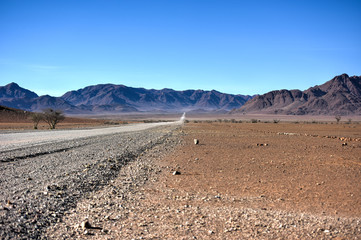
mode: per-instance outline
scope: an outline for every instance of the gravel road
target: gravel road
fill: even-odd
[[[73,140],[81,138],[98,136],[119,133],[136,131],[140,131],[159,126],[163,126],[171,124],[174,124],[174,122],[161,122],[159,123],[153,123],[135,124],[125,125],[118,127],[113,127],[92,129],[70,130],[64,130],[42,131],[34,131],[11,133],[6,133],[0,134],[0,151],[7,151],[25,147],[40,145],[46,143],[50,143],[59,142],[67,140]],[[182,120],[181,121],[175,123],[181,122]]]
[[[18,239],[41,238],[46,228],[61,220],[67,210],[74,208],[79,200],[91,193],[100,189],[106,185],[119,174],[119,170],[127,163],[134,160],[145,151],[163,143],[169,134],[179,127],[183,119],[174,123],[160,123],[129,125],[113,128],[107,128],[86,130],[47,131],[0,134],[0,239]]]

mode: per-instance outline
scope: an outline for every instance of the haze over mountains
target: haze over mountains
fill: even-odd
[[[210,91],[196,90],[177,91],[170,89],[159,90],[127,87],[123,85],[105,84],[90,86],[74,91],[70,91],[59,97],[53,97],[48,95],[40,96],[29,90],[22,88],[14,82],[0,88],[0,105],[30,111],[41,111],[46,108],[60,109],[69,114],[112,114],[136,112],[150,112],[154,113],[175,112],[212,112],[225,113],[230,112],[235,114],[252,113],[270,114],[303,115],[309,114],[316,115],[361,115],[361,76],[354,76],[350,77],[345,73],[319,86],[312,87],[304,91],[296,90],[284,90],[272,91],[262,95],[258,95],[253,98],[249,96],[226,94],[214,90]]]
[[[52,97],[48,95],[40,96],[29,90],[22,88],[15,83],[11,83],[0,88],[0,105],[31,111],[40,111],[46,108],[60,109],[69,114],[110,114],[136,112],[142,111],[145,112],[187,112],[191,111],[206,112],[212,111],[227,112],[234,108],[238,108],[251,98],[251,96],[236,95],[220,93],[214,90],[210,91],[196,90],[177,91],[170,89],[155,90],[153,89],[149,90],[142,88],[133,88],[122,85],[106,84],[101,84],[87,87],[74,91],[70,91],[59,97]]]
[[[296,90],[284,90],[272,91],[265,94],[256,96],[245,104],[240,108],[231,112],[233,113],[254,113],[275,114],[298,115],[304,115],[308,114],[315,115],[361,115],[361,76],[354,76],[350,77],[346,74],[342,74],[319,86],[312,87],[304,91]]]

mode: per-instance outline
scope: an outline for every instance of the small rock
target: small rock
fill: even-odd
[[[198,139],[194,139],[194,144],[197,145],[199,144],[199,140]]]
[[[342,146],[347,146],[347,145],[346,141],[345,143],[342,143]]]
[[[87,229],[88,229],[92,227],[90,223],[87,221],[83,221],[80,226],[82,227],[80,228]]]
[[[182,174],[178,171],[174,171],[173,174],[174,175],[180,175]]]

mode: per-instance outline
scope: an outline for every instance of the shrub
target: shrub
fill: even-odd
[[[43,118],[46,123],[48,123],[50,129],[55,129],[55,128],[57,124],[65,119],[65,117],[62,111],[58,110],[54,110],[50,108],[48,109],[43,110]]]
[[[32,122],[33,120],[33,125],[34,129],[38,129],[38,125],[41,120],[43,120],[44,117],[43,114],[39,113],[33,113],[31,116]]]

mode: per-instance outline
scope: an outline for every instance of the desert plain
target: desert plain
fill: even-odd
[[[336,123],[331,117],[326,121],[256,121],[246,120],[234,122],[214,119],[208,120],[197,119],[191,120],[176,128],[160,130],[169,132],[160,143],[146,149],[122,167],[117,175],[105,185],[83,196],[43,233],[43,237],[51,239],[300,239],[361,239],[361,124],[356,121]],[[199,140],[198,144],[194,144],[194,139]]]

